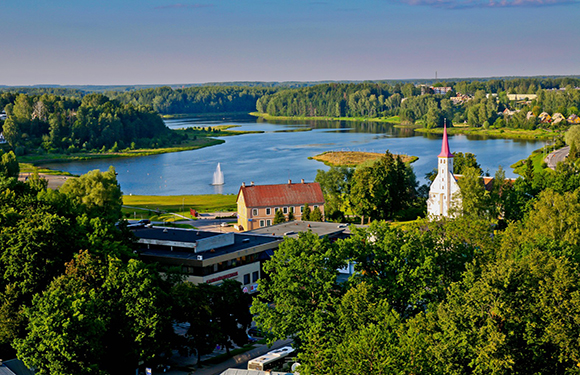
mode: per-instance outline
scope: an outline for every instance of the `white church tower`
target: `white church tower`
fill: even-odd
[[[445,123],[441,152],[438,156],[438,173],[430,188],[429,197],[427,201],[427,212],[429,217],[443,216],[447,217],[451,216],[450,211],[453,204],[460,204],[460,188],[453,174],[453,155],[449,149],[447,132]]]

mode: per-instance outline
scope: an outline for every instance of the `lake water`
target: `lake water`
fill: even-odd
[[[125,158],[51,164],[46,166],[76,174],[83,174],[94,169],[107,170],[111,164],[115,167],[123,193],[143,195],[236,194],[242,182],[260,184],[286,183],[289,179],[296,183],[303,179],[308,182],[313,181],[318,169],[329,170],[323,163],[308,158],[326,151],[348,151],[389,152],[418,156],[419,160],[412,164],[420,183],[425,183],[425,174],[437,166],[437,156],[441,149],[441,136],[416,134],[410,129],[399,129],[387,124],[368,122],[319,121],[266,121],[248,116],[234,118],[204,119],[191,118],[165,121],[169,128],[179,128],[191,126],[240,125],[236,130],[260,130],[266,133],[223,137],[226,142],[220,145],[189,151],[133,158]],[[532,151],[545,145],[544,141],[493,139],[458,135],[449,137],[450,151],[469,152],[474,153],[483,169],[493,175],[500,165],[505,169],[507,177],[517,177],[509,166],[515,162],[530,155]],[[225,184],[221,186],[211,186],[214,173],[219,162],[224,175]],[[287,131],[304,128],[313,129],[309,131]]]

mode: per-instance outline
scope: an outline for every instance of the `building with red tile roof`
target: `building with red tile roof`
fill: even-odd
[[[242,184],[237,197],[238,226],[239,230],[251,230],[267,226],[272,225],[276,211],[281,209],[286,218],[291,211],[296,220],[301,220],[304,207],[306,203],[312,211],[317,206],[324,216],[324,197],[319,183],[315,182],[307,183],[303,180],[299,183],[293,183],[290,179],[287,184],[264,185]]]

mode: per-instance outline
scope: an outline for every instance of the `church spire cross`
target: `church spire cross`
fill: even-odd
[[[453,156],[454,155],[450,152],[449,148],[447,132],[446,125],[446,121],[445,119],[444,128],[443,138],[441,152],[437,157],[452,158]]]

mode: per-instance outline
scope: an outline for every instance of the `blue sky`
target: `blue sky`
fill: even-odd
[[[99,0],[0,0],[0,32],[2,43],[0,51],[0,85],[71,84],[180,84],[226,81],[299,81],[434,78],[436,70],[439,78],[462,77],[557,75],[580,75],[580,0],[334,0]]]

